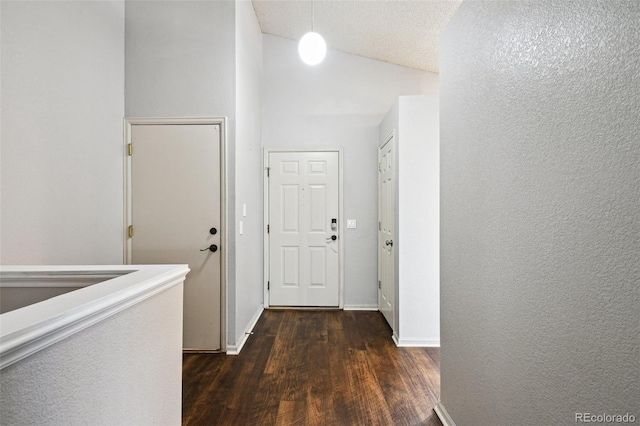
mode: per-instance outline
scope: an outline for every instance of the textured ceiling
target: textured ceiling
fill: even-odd
[[[427,71],[438,72],[438,43],[440,34],[460,4],[459,0],[417,0],[409,1],[387,0],[314,0],[315,30],[325,38],[328,48],[348,53]],[[263,33],[298,40],[311,29],[312,3],[307,0],[252,0]]]

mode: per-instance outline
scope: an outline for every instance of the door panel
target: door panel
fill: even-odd
[[[391,327],[395,331],[394,316],[395,272],[395,262],[393,249],[395,213],[395,200],[394,147],[394,141],[393,137],[379,149],[379,228],[378,237],[379,265],[379,296],[378,301],[379,309]]]
[[[339,222],[338,161],[338,152],[286,152],[288,153],[269,153],[270,174],[269,179],[269,279],[270,283],[269,302],[270,306],[318,306],[337,307],[339,303],[339,233],[337,227]],[[336,229],[332,230],[332,219],[336,220]]]
[[[185,281],[184,300],[183,347],[187,349],[206,350],[220,350],[221,313],[220,280],[221,274],[220,189],[220,138],[219,125],[131,125],[133,152],[131,159],[131,205],[134,235],[131,241],[131,261],[135,264],[188,264],[191,270]],[[216,252],[200,250],[214,244],[219,248]],[[213,227],[218,231],[214,236],[209,232]]]

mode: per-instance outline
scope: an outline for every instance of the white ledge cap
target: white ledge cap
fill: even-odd
[[[18,309],[0,315],[0,370],[38,351],[167,289],[183,282],[189,270],[188,265],[97,265],[39,266],[0,266],[0,286],[20,286],[20,282],[24,282],[26,286],[32,287],[34,282],[45,281],[54,283],[63,280],[71,287],[79,286],[79,289]],[[86,286],[86,278],[103,278],[107,280]]]

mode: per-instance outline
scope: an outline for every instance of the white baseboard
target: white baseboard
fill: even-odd
[[[245,330],[239,343],[235,345],[227,345],[226,355],[239,355],[242,349],[248,338],[251,334],[253,329],[260,318],[264,310],[263,304],[261,305],[255,314]]]
[[[356,304],[350,305],[345,304],[343,308],[345,310],[353,310],[374,311],[378,311],[378,305],[360,305]]]
[[[394,334],[394,341],[398,347],[440,347],[440,339],[397,339]]]
[[[450,416],[448,412],[442,403],[443,402],[438,402],[434,409],[443,426],[456,426],[455,422],[453,420]]]

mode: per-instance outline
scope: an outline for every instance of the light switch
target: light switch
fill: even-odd
[[[239,234],[242,235],[243,235],[244,230],[243,229],[243,221],[239,221]]]
[[[347,229],[356,229],[357,227],[357,221],[354,219],[350,219],[352,220],[347,220]]]

